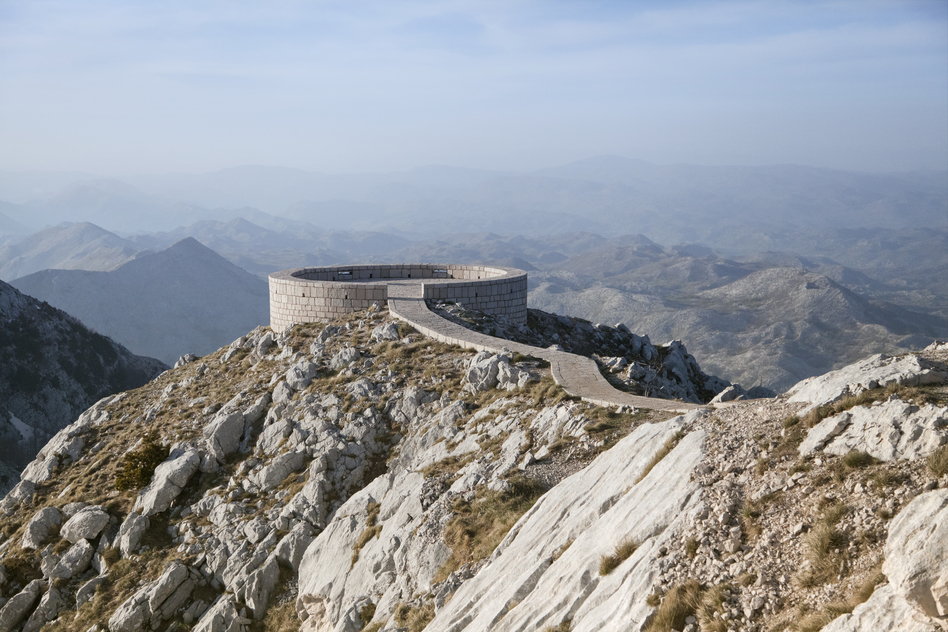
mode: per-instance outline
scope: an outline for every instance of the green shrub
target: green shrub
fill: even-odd
[[[166,447],[161,445],[158,441],[157,435],[153,432],[149,432],[145,436],[139,449],[127,453],[124,457],[121,469],[116,476],[115,487],[118,491],[137,490],[149,484],[156,468],[160,464],[168,457],[170,450]]]

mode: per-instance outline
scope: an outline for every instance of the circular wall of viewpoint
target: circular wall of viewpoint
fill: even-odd
[[[443,264],[375,264],[370,265],[336,266],[291,269],[269,274],[270,324],[275,331],[281,331],[291,324],[328,320],[344,314],[367,309],[374,303],[387,304],[393,286],[398,286],[398,293],[407,297],[453,302],[494,315],[502,315],[516,323],[525,323],[527,316],[527,273],[523,270],[494,266]]]

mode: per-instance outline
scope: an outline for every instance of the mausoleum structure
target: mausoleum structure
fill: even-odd
[[[269,278],[271,328],[278,332],[290,324],[328,320],[344,314],[367,309],[374,303],[387,304],[391,291],[426,299],[453,302],[494,315],[502,315],[517,323],[525,323],[527,316],[527,273],[523,270],[494,266],[443,264],[372,264],[291,269],[273,273]]]

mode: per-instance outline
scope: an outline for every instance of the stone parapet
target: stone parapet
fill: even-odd
[[[426,299],[461,303],[465,307],[505,317],[516,323],[525,323],[527,316],[527,273],[522,270],[493,266],[447,264],[369,264],[364,265],[299,268],[274,273],[269,276],[271,327],[277,332],[294,323],[329,320],[344,314],[367,309],[374,303],[387,304],[390,285],[420,285]]]

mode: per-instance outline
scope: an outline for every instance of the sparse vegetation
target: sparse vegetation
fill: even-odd
[[[572,619],[565,619],[557,625],[553,626],[548,626],[544,627],[542,632],[570,632],[572,625]]]
[[[463,564],[480,560],[490,555],[513,525],[537,500],[544,491],[537,481],[518,475],[508,480],[509,489],[503,492],[479,491],[472,501],[456,500],[453,506],[454,516],[446,525],[444,539],[453,552],[437,575],[434,582],[442,581]]]
[[[885,582],[886,578],[881,571],[881,564],[871,571],[868,577],[849,598],[843,600],[831,602],[824,606],[820,612],[809,614],[803,617],[792,626],[796,632],[817,632],[839,616],[850,613],[859,605],[868,600],[876,586]]]
[[[836,525],[849,510],[847,506],[840,504],[833,504],[826,508],[822,519],[811,531],[804,536],[805,556],[808,566],[797,578],[798,583],[801,587],[810,588],[824,584],[833,579],[840,574],[846,554],[845,549],[847,541],[845,534],[836,529]]]
[[[670,453],[686,433],[682,431],[678,431],[670,437],[659,450],[648,464],[640,476],[636,479],[635,484],[641,482],[661,460]]]
[[[633,554],[640,544],[633,539],[627,538],[621,541],[616,546],[611,555],[604,555],[600,556],[599,573],[602,577],[608,575]]]
[[[400,604],[395,610],[395,621],[400,626],[407,627],[410,632],[421,632],[434,617],[434,603],[430,601],[416,607],[411,607],[406,604]]]
[[[374,502],[370,502],[367,506],[367,514],[366,527],[360,535],[353,547],[353,552],[351,558],[351,564],[353,567],[358,560],[360,552],[370,541],[378,536],[382,529],[382,525],[376,524],[377,519],[380,509],[380,503]]]

